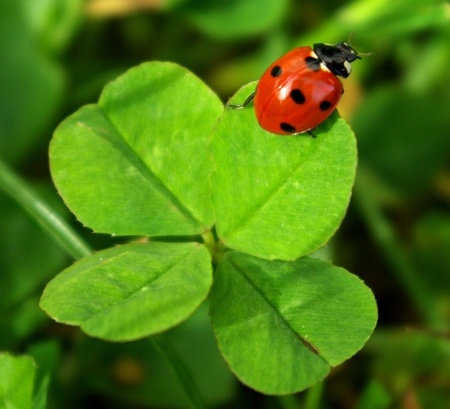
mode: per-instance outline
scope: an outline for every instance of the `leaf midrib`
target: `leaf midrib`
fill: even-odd
[[[139,173],[146,180],[178,210],[187,219],[197,226],[202,227],[202,223],[191,211],[160,178],[148,164],[146,164],[140,156],[127,141],[103,108],[99,105],[96,105],[119,137],[122,145],[127,151],[124,151],[124,157]],[[110,137],[108,140],[115,149],[118,149],[118,147]],[[91,129],[95,132],[99,130],[91,128],[87,125],[83,124],[87,128]],[[119,153],[123,151],[119,149]]]
[[[147,281],[143,284],[135,291],[124,296],[120,301],[112,303],[106,307],[94,313],[88,318],[83,321],[83,324],[94,318],[100,315],[107,313],[107,311],[126,303],[137,294],[142,291],[142,288],[146,287],[160,279],[173,269],[176,266],[185,259],[189,257],[196,251],[198,247],[196,247],[190,252],[183,254],[172,263],[167,266],[162,273],[152,279]],[[118,255],[120,256],[132,252],[125,252]],[[111,261],[111,258],[107,260]]]
[[[265,295],[265,294],[261,292],[259,288],[254,282],[249,275],[246,274],[245,270],[241,268],[242,267],[238,264],[232,259],[228,261],[232,264],[236,271],[238,271],[252,288],[264,299],[267,304],[290,332],[293,333],[296,338],[299,339],[299,343],[300,343],[307,348],[304,344],[305,342],[313,347],[318,351],[319,351],[317,347],[311,343],[311,341],[304,339],[302,335],[296,332],[289,324],[282,315],[275,307]],[[321,358],[329,365],[330,365],[318,352],[317,356]]]
[[[248,217],[242,217],[242,220],[238,223],[234,224],[233,229],[224,234],[225,238],[225,242],[230,239],[240,231],[254,219],[262,209],[269,204],[276,195],[286,184],[289,179],[297,172],[309,162],[312,157],[315,157],[317,150],[322,146],[318,144],[309,150],[311,154],[299,161],[299,163],[295,166],[293,170],[289,172],[281,182],[268,191],[264,198],[254,207],[250,214],[245,215]]]

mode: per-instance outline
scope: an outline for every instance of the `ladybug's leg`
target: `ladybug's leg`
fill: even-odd
[[[314,132],[314,128],[311,130],[309,130],[306,132],[310,134],[312,138],[316,138],[317,137],[314,133],[313,130]]]
[[[256,91],[255,91],[251,93],[244,102],[243,104],[239,104],[235,105],[231,104],[226,104],[226,106],[231,108],[234,109],[242,109],[248,106],[250,103],[254,98]]]

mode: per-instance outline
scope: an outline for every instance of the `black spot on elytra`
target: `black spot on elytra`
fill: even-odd
[[[271,70],[271,76],[276,77],[280,76],[282,73],[282,69],[281,67],[277,65],[278,66],[274,66]]]
[[[303,93],[302,93],[300,89],[294,89],[290,91],[290,96],[296,104],[301,104],[305,103],[305,97]]]
[[[325,111],[329,109],[331,107],[331,103],[328,101],[325,100],[320,103],[320,109],[321,111]]]
[[[280,122],[280,127],[284,132],[293,133],[296,131],[295,127],[287,123],[283,122],[281,124]]]
[[[313,71],[319,71],[320,69],[320,60],[316,58],[310,56],[305,58],[305,63],[307,64],[308,68],[312,70]]]

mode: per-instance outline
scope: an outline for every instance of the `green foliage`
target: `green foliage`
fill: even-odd
[[[38,140],[49,127],[54,118],[62,97],[65,78],[61,66],[54,61],[54,54],[67,43],[80,16],[80,0],[59,0],[55,2],[43,1],[31,2],[27,0],[1,0],[0,5],[0,78],[0,92],[2,99],[0,117],[0,142],[2,146],[0,153],[2,159],[14,164],[23,159],[36,144]]]
[[[2,353],[0,356],[0,402],[2,407],[7,408],[16,408],[27,409],[32,407],[32,403],[33,381],[36,368],[32,359],[26,356],[14,357],[8,354]]]
[[[450,280],[449,160],[450,52],[449,5],[441,0],[354,0],[302,2],[294,0],[168,0],[147,2],[76,0],[0,0],[0,348],[12,352],[0,355],[0,407],[129,408],[296,408],[315,409],[333,407],[366,409],[411,406],[438,409],[448,408]],[[257,79],[272,61],[296,46],[346,40],[352,31],[354,48],[372,54],[355,63],[352,75],[343,81],[345,90],[338,112],[316,129],[317,136],[276,137],[261,130],[255,122],[252,106],[236,112],[222,105],[239,87]],[[50,149],[52,178],[72,214],[57,195],[48,170],[48,144],[56,127]],[[253,81],[231,98],[241,104],[255,85]],[[380,310],[379,324],[366,347],[354,358],[373,331],[378,315],[371,287]],[[38,307],[40,303],[53,318],[71,326],[56,324]],[[307,388],[322,379],[305,393],[280,396]],[[356,172],[356,140],[346,121],[357,135],[358,167]],[[235,377],[251,388],[239,387]],[[252,389],[278,397],[261,396]]]
[[[190,407],[189,401],[179,381],[154,343],[155,337],[147,338],[134,342],[114,343],[102,341],[91,337],[81,336],[78,343],[73,349],[73,359],[78,365],[78,378],[75,382],[82,385],[81,389],[88,388],[93,385],[106,396],[115,396],[119,401],[119,406],[125,406],[127,402],[138,402],[149,407]],[[204,302],[189,319],[164,333],[164,337],[184,362],[197,386],[205,405],[212,407],[219,405],[235,393],[236,381],[219,352],[208,314],[208,305]],[[69,407],[74,402],[68,402]]]
[[[234,39],[257,34],[269,29],[277,24],[286,12],[288,4],[288,0],[280,0],[276,1],[268,0],[228,0],[226,8],[221,0],[198,0],[194,1],[185,1],[177,11],[184,15],[194,24],[209,35],[223,39]],[[254,18],[256,12],[259,18]]]
[[[1,281],[0,290],[0,334],[0,348],[10,348],[18,342],[25,339],[36,331],[47,320],[45,315],[38,306],[39,298],[36,288],[41,292],[43,285],[65,266],[67,259],[62,250],[54,244],[53,238],[43,232],[36,222],[29,217],[8,197],[0,191],[0,224],[2,232],[0,236]],[[55,203],[55,197],[49,193],[47,188],[43,189],[39,189],[48,202]],[[22,256],[27,253],[27,257]]]
[[[397,396],[407,396],[411,383],[415,380],[435,376],[442,380],[450,378],[450,365],[448,347],[448,342],[443,335],[438,333],[434,334],[423,332],[387,331],[381,330],[372,337],[367,346],[368,350],[376,353],[379,357],[373,364],[373,369],[379,379],[391,386],[391,398]],[[423,407],[442,409],[447,408],[450,397],[450,392],[446,383],[435,383],[427,381],[419,384],[415,389],[418,401],[423,403]]]
[[[388,409],[392,401],[389,395],[380,383],[376,381],[373,381],[366,387],[363,393],[357,409]]]
[[[445,131],[450,125],[450,92],[443,93],[433,90],[427,93],[402,90],[390,87],[382,88],[375,92],[360,106],[361,113],[354,124],[355,132],[363,134],[359,146],[366,163],[372,167],[376,163],[379,175],[393,188],[405,194],[414,194],[421,191],[428,184],[430,179],[445,163],[448,158],[448,137]],[[410,177],[417,169],[421,169],[414,178]],[[378,123],[378,117],[386,118],[383,123]],[[431,144],[428,136],[433,135]],[[423,121],[423,117],[427,117],[427,121]],[[403,132],[408,135],[406,139]],[[370,105],[370,109],[365,108]]]
[[[37,368],[36,369],[36,374],[34,382],[34,392],[33,409],[42,409],[47,407],[47,393],[51,380],[54,375],[58,362],[59,362],[61,353],[59,344],[54,340],[39,342],[31,345],[27,352],[35,360]]]

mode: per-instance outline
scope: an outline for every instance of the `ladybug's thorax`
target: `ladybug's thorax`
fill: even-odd
[[[340,42],[334,45],[319,43],[313,45],[314,51],[322,64],[335,74],[347,78],[351,72],[351,63],[357,59],[359,59],[357,51],[351,47],[348,43]]]

